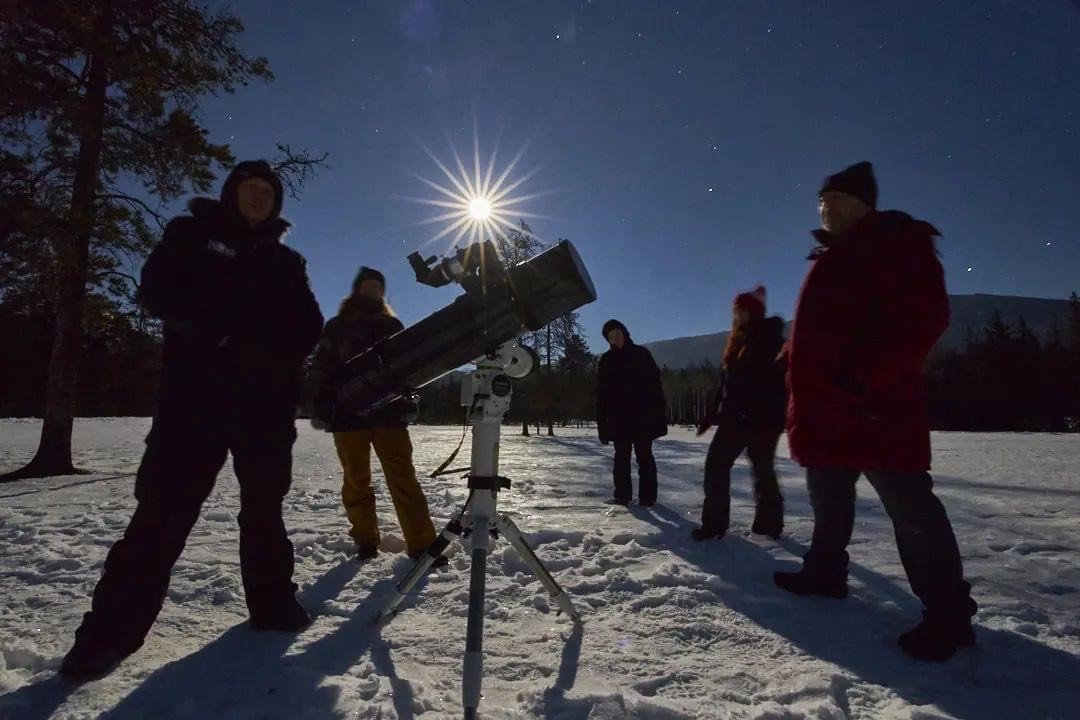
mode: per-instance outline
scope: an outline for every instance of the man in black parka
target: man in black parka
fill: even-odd
[[[633,494],[630,469],[631,451],[637,456],[639,480],[638,504],[645,506],[655,505],[657,497],[657,468],[652,452],[652,441],[667,434],[666,404],[661,383],[660,371],[647,348],[633,343],[626,326],[616,320],[610,320],[603,325],[603,335],[612,347],[600,357],[598,369],[597,402],[597,421],[599,438],[604,445],[612,441],[615,446],[613,504],[629,505]]]
[[[252,629],[296,631],[310,623],[310,617],[294,598],[293,551],[282,518],[282,502],[291,484],[295,417],[302,363],[319,338],[323,319],[309,287],[303,258],[280,241],[290,224],[280,217],[283,195],[280,180],[264,160],[237,164],[224,184],[219,201],[198,197],[189,204],[191,214],[174,218],[143,267],[140,294],[144,308],[164,322],[163,362],[157,407],[135,484],[136,509],[123,537],[111,547],[89,611],[76,634],[75,644],[62,663],[61,672],[72,676],[98,676],[139,648],[161,609],[173,567],[230,451],[240,488],[240,566]]]

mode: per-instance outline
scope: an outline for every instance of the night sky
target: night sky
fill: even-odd
[[[204,102],[204,120],[216,142],[229,141],[238,159],[273,155],[276,141],[330,153],[329,164],[298,201],[286,200],[284,215],[296,224],[287,241],[306,256],[314,290],[327,317],[332,316],[360,264],[375,266],[388,276],[388,299],[408,326],[449,302],[459,291],[417,285],[404,259],[442,227],[418,223],[443,211],[404,198],[439,196],[415,175],[449,184],[422,146],[450,165],[454,144],[471,170],[475,128],[484,168],[497,140],[496,175],[524,148],[510,180],[536,170],[512,195],[539,195],[521,203],[536,234],[547,241],[568,237],[580,250],[600,297],[580,313],[592,348],[604,349],[599,326],[610,316],[623,320],[639,342],[727,329],[733,295],[760,282],[768,286],[770,310],[790,319],[817,221],[816,194],[823,177],[861,159],[874,162],[881,192],[879,207],[905,210],[937,225],[950,292],[1062,297],[1080,288],[1080,4],[1067,0],[909,0],[885,3],[860,0],[684,2],[482,2],[414,0],[405,2],[247,0],[226,4],[245,21],[244,51],[269,58],[276,80]],[[452,236],[425,248],[443,251]]]

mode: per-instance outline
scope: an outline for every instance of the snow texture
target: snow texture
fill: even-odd
[[[500,500],[584,615],[584,626],[574,628],[503,539],[494,546],[488,569],[483,718],[683,720],[690,718],[803,719],[1076,718],[1080,712],[1080,484],[1080,443],[1074,435],[934,434],[936,485],[953,521],[978,603],[977,645],[942,665],[906,659],[894,644],[897,635],[918,620],[920,606],[908,589],[882,507],[865,482],[859,485],[858,518],[852,545],[852,595],[844,601],[795,598],[773,588],[771,571],[792,566],[807,544],[812,527],[802,472],[781,449],[778,467],[787,503],[787,532],[778,543],[746,534],[752,513],[748,468],[741,460],[734,473],[733,529],[724,540],[695,544],[687,538],[697,519],[706,439],[678,429],[656,444],[660,476],[660,504],[651,508],[609,506],[611,452],[586,431],[561,430],[558,437],[521,437],[509,426],[503,435],[501,469],[515,484]],[[302,426],[295,450],[294,485],[286,503],[286,521],[296,548],[301,599],[317,616],[302,635],[254,633],[247,628],[237,557],[238,488],[231,469],[224,470],[175,570],[165,606],[144,647],[104,679],[79,685],[55,676],[113,541],[121,534],[133,509],[132,486],[148,419],[78,420],[74,438],[78,464],[97,474],[0,485],[0,719],[136,719],[459,718],[461,666],[468,592],[469,557],[455,543],[447,570],[429,575],[390,625],[378,631],[369,622],[410,564],[376,465],[384,553],[365,565],[354,562],[339,499],[340,471],[330,437]],[[13,468],[33,455],[40,427],[38,421],[0,421],[0,470]],[[429,472],[452,450],[461,429],[414,428],[417,469]],[[467,494],[459,476],[423,481],[439,527]]]

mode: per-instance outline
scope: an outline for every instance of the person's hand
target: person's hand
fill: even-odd
[[[712,426],[706,423],[702,423],[697,426],[696,436],[700,437],[706,433],[710,430]]]

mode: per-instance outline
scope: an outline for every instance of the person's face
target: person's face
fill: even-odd
[[[734,325],[743,325],[750,321],[750,313],[744,308],[738,308],[733,311],[734,321]]]
[[[616,328],[609,331],[607,338],[612,349],[620,349],[624,347],[626,338],[625,339],[625,334],[620,328]]]
[[[870,210],[869,206],[856,197],[842,192],[829,191],[822,194],[819,200],[819,212],[823,229],[834,235],[843,235],[852,230],[855,226]]]
[[[382,283],[373,278],[365,278],[360,284],[358,290],[359,294],[377,300],[382,300],[385,295],[385,289]]]
[[[254,225],[264,221],[268,218],[273,210],[275,198],[275,192],[273,186],[263,178],[250,178],[240,183],[237,189],[238,209],[241,215],[249,224]]]

